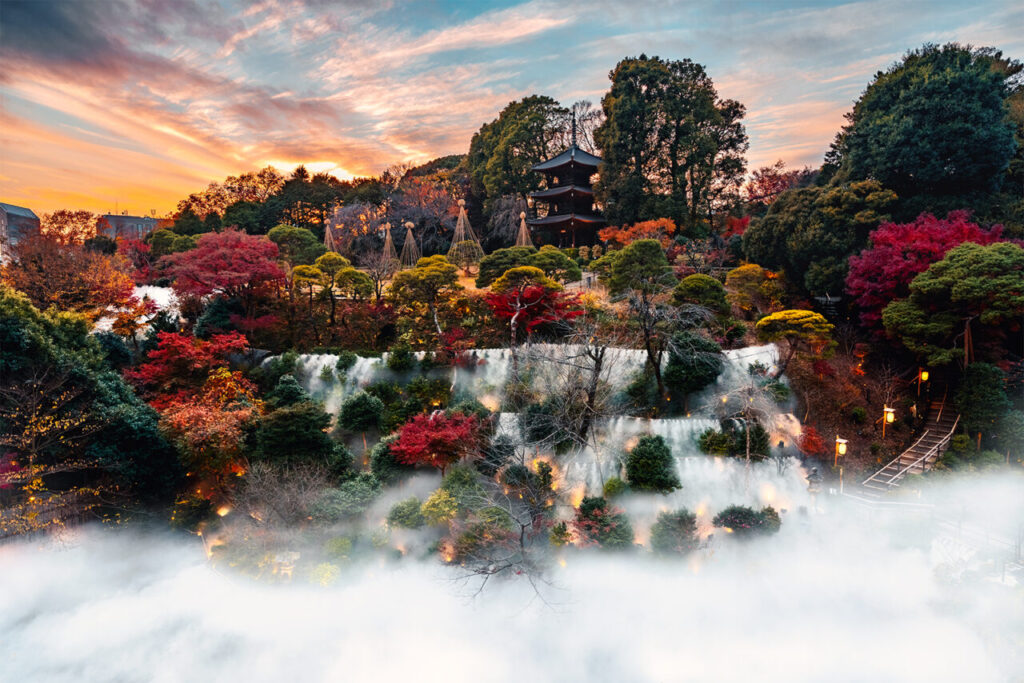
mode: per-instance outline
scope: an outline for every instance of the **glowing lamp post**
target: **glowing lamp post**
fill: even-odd
[[[921,386],[922,383],[927,383],[929,380],[929,371],[919,367],[919,371],[917,379],[917,395],[920,396]]]
[[[847,440],[837,436],[835,442],[835,450],[834,467],[838,466],[838,458],[845,455],[847,451],[847,446],[848,442]]]
[[[895,417],[895,409],[886,406],[883,408],[882,425],[882,438],[885,438],[886,425],[894,423]]]

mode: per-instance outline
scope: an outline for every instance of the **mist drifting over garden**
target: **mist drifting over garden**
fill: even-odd
[[[0,681],[834,681],[1010,681],[1024,678],[1024,35],[1024,9],[996,0],[977,4],[840,2],[691,4],[658,1],[570,6],[539,0],[491,3],[173,2],[2,0],[0,13],[0,297],[0,577]]]

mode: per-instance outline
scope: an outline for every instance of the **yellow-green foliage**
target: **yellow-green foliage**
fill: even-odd
[[[311,580],[323,586],[327,586],[336,582],[340,574],[340,569],[337,565],[329,563],[320,563],[311,570],[310,576]]]
[[[443,489],[439,489],[432,494],[423,504],[421,508],[421,512],[428,523],[434,525],[446,523],[454,518],[458,511],[458,507],[456,499],[447,491]]]

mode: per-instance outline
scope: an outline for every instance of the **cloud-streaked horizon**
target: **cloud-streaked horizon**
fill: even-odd
[[[226,176],[272,164],[286,171],[301,163],[345,177],[378,173],[390,164],[466,152],[471,135],[510,101],[536,92],[566,103],[585,98],[597,104],[608,86],[607,74],[621,58],[646,53],[673,59],[688,57],[706,66],[723,96],[746,104],[751,169],[781,159],[793,166],[817,165],[851,104],[875,72],[924,42],[956,41],[996,47],[1012,57],[1024,57],[1024,10],[997,0],[965,6],[948,2],[754,2],[700,3],[668,0],[598,1],[576,6],[545,0],[519,2],[264,0],[253,4],[230,0],[98,0],[91,2],[2,0],[0,10],[0,199],[45,212],[61,208],[168,213],[180,198]]]

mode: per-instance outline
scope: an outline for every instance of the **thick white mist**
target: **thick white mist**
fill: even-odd
[[[718,533],[708,549],[682,560],[659,560],[642,551],[617,557],[592,550],[565,553],[552,567],[539,597],[524,577],[492,582],[474,599],[475,583],[458,580],[459,570],[424,561],[371,559],[350,566],[334,586],[264,585],[210,569],[197,540],[93,530],[60,545],[12,544],[0,547],[0,571],[6,587],[0,594],[0,680],[11,681],[506,681],[842,680],[1000,681],[1024,676],[1019,644],[1024,625],[1019,566],[1004,563],[1013,553],[1000,543],[1024,528],[1022,478],[1003,474],[999,479],[947,482],[921,499],[938,508],[883,514],[830,498],[819,500],[817,514],[787,513],[779,535],[745,544]],[[989,530],[989,541],[975,539],[978,527]]]

